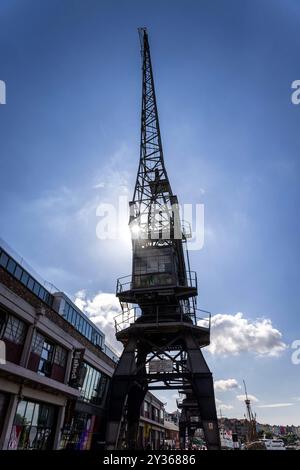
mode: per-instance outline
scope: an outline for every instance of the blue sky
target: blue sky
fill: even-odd
[[[235,379],[238,385],[228,381],[227,390],[216,392],[223,415],[243,417],[243,405],[237,398],[243,378],[247,381],[249,392],[259,400],[254,403],[259,421],[300,424],[300,367],[291,363],[291,342],[300,338],[299,315],[299,252],[300,226],[298,214],[300,195],[298,179],[300,142],[299,137],[300,107],[291,103],[291,82],[300,78],[300,5],[296,0],[206,1],[151,1],[123,1],[79,0],[26,1],[2,0],[0,8],[0,79],[7,83],[7,105],[0,105],[0,235],[43,276],[73,296],[84,289],[86,305],[102,326],[101,315],[110,315],[108,299],[101,308],[99,293],[114,293],[116,277],[130,273],[131,253],[125,226],[123,240],[103,241],[96,238],[97,208],[100,202],[115,203],[119,195],[132,195],[138,165],[141,85],[138,26],[147,26],[149,30],[165,158],[173,189],[183,203],[203,203],[205,207],[205,241],[203,249],[191,253],[192,266],[198,273],[200,306],[211,311],[220,327],[215,327],[215,344],[222,344],[222,331],[226,326],[235,338],[234,351],[227,348],[205,354],[216,380]],[[259,333],[264,345],[253,342],[254,333]],[[242,320],[234,315],[243,312]],[[261,319],[269,320],[269,327]]]

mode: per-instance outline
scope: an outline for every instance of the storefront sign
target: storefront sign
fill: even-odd
[[[150,362],[149,363],[149,372],[151,373],[168,372],[172,372],[173,370],[173,363],[171,360],[167,360],[164,359],[160,360],[154,360]]]
[[[69,385],[75,388],[77,388],[82,385],[84,379],[83,372],[83,360],[85,349],[75,349],[73,354],[73,358],[70,375]]]

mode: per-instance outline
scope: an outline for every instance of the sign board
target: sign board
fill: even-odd
[[[72,387],[77,388],[82,385],[83,379],[84,379],[83,374],[83,360],[85,349],[75,349],[73,354],[73,358],[72,363],[70,374],[69,385]]]
[[[149,372],[151,373],[168,372],[172,372],[173,370],[173,363],[171,360],[167,360],[163,359],[161,360],[154,360],[149,362]]]

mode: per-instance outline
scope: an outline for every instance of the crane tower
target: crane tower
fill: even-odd
[[[130,218],[129,223],[132,239],[132,270],[131,275],[118,279],[116,294],[121,303],[122,311],[115,321],[117,339],[123,343],[124,349],[111,381],[107,419],[106,444],[108,449],[119,449],[125,444],[130,449],[139,447],[138,430],[140,411],[147,390],[176,389],[186,397],[182,402],[182,418],[180,428],[182,446],[193,416],[203,430],[208,449],[220,449],[220,444],[212,375],[200,350],[210,343],[210,318],[200,318],[204,316],[197,308],[197,274],[191,271],[187,247],[189,228],[180,221],[177,195],[173,194],[164,161],[148,36],[146,28],[139,28],[142,59],[142,100],[141,123],[140,158],[133,198],[130,204]]]

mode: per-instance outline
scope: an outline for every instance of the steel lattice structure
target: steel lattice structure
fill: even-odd
[[[116,337],[125,347],[112,379],[110,389],[106,436],[107,448],[120,448],[124,443],[131,448],[138,446],[138,428],[141,405],[147,390],[176,389],[187,395],[182,408],[182,417],[180,426],[182,446],[184,446],[184,434],[186,429],[192,430],[191,420],[194,416],[203,429],[209,449],[219,449],[220,445],[212,375],[202,355],[201,348],[208,345],[210,340],[210,318],[200,319],[196,306],[197,290],[197,277],[190,270],[185,231],[181,225],[177,197],[173,194],[164,163],[148,36],[146,28],[139,28],[143,64],[142,69],[142,102],[140,160],[133,199],[130,205],[130,225],[132,236],[133,259],[131,275],[117,281],[117,295],[122,305],[122,314],[116,318]]]

